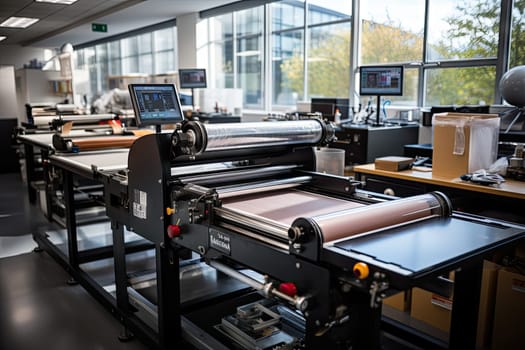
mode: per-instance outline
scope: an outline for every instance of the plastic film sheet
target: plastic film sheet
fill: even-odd
[[[233,197],[223,199],[223,208],[240,214],[254,218],[261,218],[266,221],[274,222],[284,226],[289,227],[297,217],[314,216],[319,216],[336,211],[347,210],[364,206],[363,204],[298,190],[288,189],[266,193],[246,195],[245,196]]]
[[[384,228],[391,227],[428,218],[442,215],[443,209],[437,198],[431,194],[427,194],[370,205],[363,207],[340,211],[335,211],[331,213],[310,217],[315,221],[322,231],[324,242],[334,241],[343,238]]]
[[[321,141],[323,134],[323,129],[320,121],[312,119],[308,120],[280,122],[273,123],[269,122],[240,123],[220,124],[203,124],[205,128],[207,136],[207,145],[206,150],[211,151],[224,150],[234,148],[245,148],[257,146],[274,146],[296,144],[316,144]]]

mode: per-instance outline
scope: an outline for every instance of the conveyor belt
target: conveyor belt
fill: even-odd
[[[94,170],[101,172],[116,172],[127,168],[128,155],[129,149],[116,149],[114,150],[99,151],[93,152],[89,152],[78,154],[54,154],[49,157],[52,164],[57,165],[74,173],[85,176],[87,178],[92,178],[94,174]]]

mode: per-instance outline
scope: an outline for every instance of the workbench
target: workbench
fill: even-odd
[[[366,164],[353,167],[356,179],[362,182],[364,189],[389,195],[402,197],[435,191],[441,191],[447,194],[451,199],[455,209],[475,214],[480,214],[505,220],[523,223],[525,218],[521,209],[525,203],[525,182],[508,179],[498,186],[492,186],[480,185],[464,181],[458,177],[454,178],[433,175],[431,171],[407,170],[396,172],[376,169],[374,164]]]

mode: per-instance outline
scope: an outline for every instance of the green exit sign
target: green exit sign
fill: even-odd
[[[93,23],[92,24],[92,31],[95,32],[107,32],[107,24]]]

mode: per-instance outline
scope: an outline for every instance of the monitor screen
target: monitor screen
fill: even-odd
[[[402,95],[403,91],[403,66],[362,66],[360,69],[360,95],[381,95],[385,96]]]
[[[198,88],[207,88],[206,73],[206,69],[179,69],[179,80],[181,89]]]
[[[180,103],[177,92],[173,84],[131,84],[128,86],[138,126],[149,125],[154,125],[169,124],[179,122],[183,120],[183,116]]]

